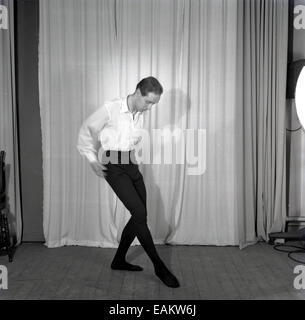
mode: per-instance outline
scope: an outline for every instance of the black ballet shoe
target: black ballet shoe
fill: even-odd
[[[165,285],[172,288],[176,288],[180,287],[180,285],[178,279],[165,267],[161,267],[163,268],[155,268],[155,273]]]
[[[122,261],[124,262],[112,262],[111,267],[112,270],[117,270],[134,271],[142,271],[143,269],[143,268],[137,265],[133,265],[125,261],[126,262]]]

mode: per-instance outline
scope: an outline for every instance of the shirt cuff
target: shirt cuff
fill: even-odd
[[[96,155],[91,153],[88,153],[84,156],[86,156],[90,163],[98,161],[97,156]]]

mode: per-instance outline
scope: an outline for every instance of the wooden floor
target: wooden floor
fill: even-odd
[[[109,268],[115,249],[72,246],[50,249],[41,244],[22,244],[16,251],[13,263],[8,263],[8,259],[5,255],[0,257],[0,264],[8,267],[8,290],[0,290],[0,299],[91,299],[115,300],[120,299],[152,300],[175,299],[193,299],[197,300],[214,299],[305,299],[305,289],[298,290],[293,288],[293,281],[296,275],[293,270],[296,263],[289,259],[286,253],[276,252],[272,246],[265,243],[260,243],[241,250],[236,247],[192,246],[178,246],[158,245],[157,249],[161,256],[180,281],[181,287],[176,289],[166,288],[154,274],[153,267],[141,246],[130,247],[128,254],[127,261],[144,266],[143,272],[114,271]]]

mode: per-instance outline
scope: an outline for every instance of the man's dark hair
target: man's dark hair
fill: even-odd
[[[142,79],[137,85],[136,90],[139,89],[143,97],[144,96],[145,96],[150,92],[160,95],[163,93],[163,89],[161,85],[157,79],[153,77],[149,77]]]

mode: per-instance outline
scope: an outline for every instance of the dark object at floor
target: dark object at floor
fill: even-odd
[[[0,155],[0,255],[7,254],[9,258],[9,262],[13,262],[14,249],[12,245],[11,246],[11,241],[7,216],[8,209],[7,206],[6,188],[5,165],[5,152],[1,150]]]
[[[305,241],[305,228],[303,228],[298,231],[292,232],[282,232],[270,233],[269,236],[271,245],[272,244],[273,244],[276,239],[283,239],[286,241]]]

